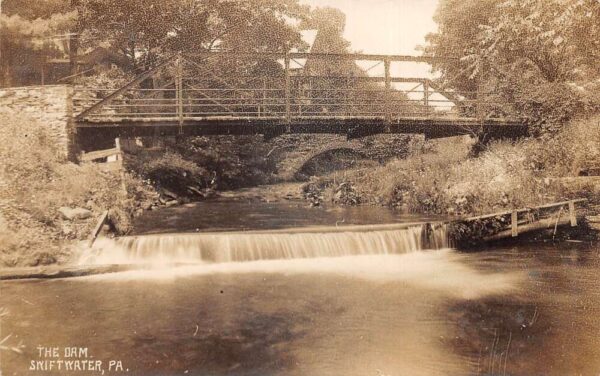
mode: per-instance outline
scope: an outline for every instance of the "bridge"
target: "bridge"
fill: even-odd
[[[392,64],[434,62],[435,58],[423,56],[307,53],[255,53],[209,52],[194,54],[178,54],[164,60],[118,88],[96,87],[76,87],[74,98],[75,125],[79,134],[94,131],[121,137],[157,135],[236,135],[263,134],[267,139],[288,133],[326,133],[347,135],[348,139],[382,133],[423,134],[430,139],[468,134],[484,135],[488,138],[517,138],[527,134],[527,127],[519,121],[503,117],[502,104],[493,93],[475,92],[460,92],[444,89],[428,78],[393,76]],[[377,67],[384,72],[376,76],[368,72]],[[372,64],[369,68],[360,68],[366,64]]]

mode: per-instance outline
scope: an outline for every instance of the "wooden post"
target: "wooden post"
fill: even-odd
[[[125,175],[124,168],[123,155],[120,142],[120,138],[116,137],[118,138],[115,138],[115,144],[117,152],[117,162],[119,165],[119,171],[121,182],[121,187],[126,197],[127,195],[127,188],[125,182]]]
[[[577,225],[577,221],[576,214],[575,205],[574,201],[569,201],[568,205],[569,209],[570,223],[571,227],[576,227]]]
[[[184,119],[183,114],[183,73],[182,69],[181,58],[178,58],[176,63],[177,67],[176,78],[176,87],[177,93],[176,91],[177,105],[177,113],[179,121],[179,134],[183,134],[183,123]]]
[[[89,243],[89,244],[90,249],[93,245],[98,235],[102,229],[108,218],[108,211],[104,211],[101,215],[96,225],[96,226],[92,232]]]
[[[390,132],[391,116],[390,100],[391,94],[391,82],[390,67],[391,63],[389,58],[384,58],[385,84],[385,98],[384,102],[385,108],[385,121],[386,127],[385,132],[388,133]]]
[[[517,210],[513,210],[511,214],[511,225],[512,237],[517,237],[518,235],[518,212]]]
[[[286,52],[284,59],[285,73],[285,120],[287,127],[287,132],[290,132],[291,114],[291,90],[290,61],[290,57],[289,52]]]

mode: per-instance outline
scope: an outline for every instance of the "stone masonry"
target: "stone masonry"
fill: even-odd
[[[70,85],[48,85],[46,86],[39,86],[0,88],[0,127],[5,119],[15,115],[22,119],[31,119],[31,121],[48,130],[49,134],[56,142],[62,154],[73,161],[77,152],[75,144],[75,128],[73,122],[73,106],[72,102],[73,90]]]

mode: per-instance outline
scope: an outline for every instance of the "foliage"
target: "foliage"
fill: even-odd
[[[0,14],[0,53],[2,57],[0,61],[0,82],[7,85],[20,84],[22,77],[39,74],[43,62],[50,58],[63,57],[64,51],[60,40],[49,38],[50,36],[66,32],[74,23],[77,13],[72,11],[64,13],[54,13],[45,18],[27,19],[18,14]],[[18,75],[12,70],[18,70]]]
[[[346,178],[355,184],[360,195],[370,201],[386,203],[409,211],[440,214],[480,214],[502,211],[507,209],[540,205],[545,203],[583,197],[594,203],[598,202],[598,186],[591,183],[578,184],[574,183],[564,184],[554,178],[576,176],[583,170],[600,167],[600,118],[596,116],[571,121],[554,136],[513,142],[507,141],[497,141],[492,143],[476,158],[469,157],[469,149],[472,145],[463,139],[443,140],[423,148],[407,158],[395,160],[379,168],[355,171]]]
[[[600,2],[589,0],[469,0],[465,1],[442,0],[435,17],[440,30],[428,37],[429,44],[424,50],[439,57],[451,57],[456,59],[440,60],[435,67],[442,75],[440,80],[444,86],[461,91],[469,91],[468,97],[480,91],[487,101],[498,104],[485,110],[489,113],[500,112],[505,115],[520,116],[531,125],[532,132],[536,135],[556,132],[564,122],[583,112],[591,112],[599,108],[600,101],[596,93],[598,85],[595,81],[600,75],[600,69],[597,63],[600,40],[600,27],[597,22],[600,15]]]
[[[271,146],[261,140],[261,136],[215,136],[213,137],[200,137],[190,138],[174,146],[185,158],[194,162],[211,173],[211,179],[214,178],[217,189],[232,189],[269,183],[275,170],[274,163],[266,158]]]
[[[450,223],[448,230],[451,238],[455,245],[462,247],[481,245],[481,242],[487,237],[496,234],[500,230],[506,228],[508,221],[505,216],[491,217],[493,218],[481,219],[467,222],[461,221],[454,221]]]
[[[149,179],[156,188],[164,188],[182,195],[189,195],[186,187],[192,187],[198,189],[210,188],[220,190],[232,189],[268,183],[272,181],[275,170],[274,162],[266,158],[269,151],[270,145],[260,140],[260,136],[216,136],[212,137],[191,137],[179,140],[164,139],[166,150],[152,151],[141,151],[127,159],[127,167],[145,179]]]
[[[335,60],[312,57],[306,61],[303,69],[305,75],[329,77],[322,79],[314,79],[301,85],[300,89],[310,93],[310,97],[306,99],[308,111],[320,113],[341,112],[347,115],[383,114],[387,111],[411,113],[418,111],[418,105],[407,105],[408,96],[401,91],[395,90],[388,94],[381,84],[361,80],[362,77],[368,76],[367,72],[363,69],[353,60]],[[323,53],[338,54],[351,53],[350,44],[343,36],[345,25],[345,15],[338,9],[327,7],[317,7],[311,11],[310,16],[301,23],[300,28],[305,29],[316,29],[317,33],[311,49],[311,53]],[[387,109],[386,104],[387,99],[391,100]]]
[[[303,18],[308,7],[299,5],[298,0],[267,0],[233,1],[219,0],[197,1],[175,0],[82,0],[79,7],[80,15],[78,28],[84,33],[83,43],[88,45],[97,43],[99,39],[104,41],[130,58],[135,67],[140,63],[148,65],[157,57],[179,52],[204,51],[218,48],[251,51],[282,51],[302,44],[299,33],[286,20]]]
[[[528,142],[524,151],[528,165],[535,171],[544,171],[549,177],[576,176],[581,172],[589,168],[600,166],[600,116],[596,115],[588,118],[582,118],[574,120],[558,132],[556,136],[544,138],[541,142]]]
[[[180,195],[189,195],[188,186],[196,189],[208,186],[211,178],[209,171],[184,158],[176,152],[171,150],[163,152],[155,153],[143,151],[138,153],[134,156],[127,158],[127,167],[144,179],[147,179],[157,190],[166,189]]]
[[[59,0],[27,1],[7,0],[4,13],[0,18],[3,84],[10,86],[22,82],[39,82],[39,75],[47,59],[55,57],[66,58],[69,40],[68,33],[78,33],[80,51],[90,51],[99,47],[115,52],[129,60],[128,69],[139,73],[138,69],[147,69],[175,53],[183,52],[194,53],[218,49],[257,52],[283,52],[295,47],[301,49],[306,46],[294,24],[308,16],[308,6],[299,4],[298,0],[258,0],[240,1],[218,0],[79,0],[75,1]],[[232,62],[234,66],[244,65],[246,70],[257,62]],[[23,67],[9,71],[9,67]],[[35,80],[28,76],[37,76]]]

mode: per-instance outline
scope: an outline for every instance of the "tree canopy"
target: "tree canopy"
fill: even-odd
[[[66,44],[65,34],[70,32],[79,35],[80,46],[87,50],[101,46],[119,52],[128,58],[133,68],[150,65],[162,56],[178,52],[199,52],[215,49],[223,49],[241,51],[281,51],[305,47],[296,25],[308,16],[309,7],[300,4],[298,0],[251,0],[241,1],[219,0],[81,0],[5,0],[0,18],[1,38],[2,68],[4,85],[16,74],[8,72],[9,67],[17,65],[13,58],[28,57],[31,51],[39,50],[43,40],[50,41],[59,40]]]
[[[600,2],[593,0],[441,0],[435,18],[439,26],[438,32],[429,35],[425,51],[439,57],[459,58],[437,62],[435,67],[441,74],[440,81],[447,87],[467,92],[467,97],[483,89],[494,100],[504,100],[506,104],[501,110],[508,114],[521,116],[530,122],[534,133],[552,132],[563,122],[578,114],[597,107],[598,99],[592,87],[600,75],[599,53],[600,41]]]

